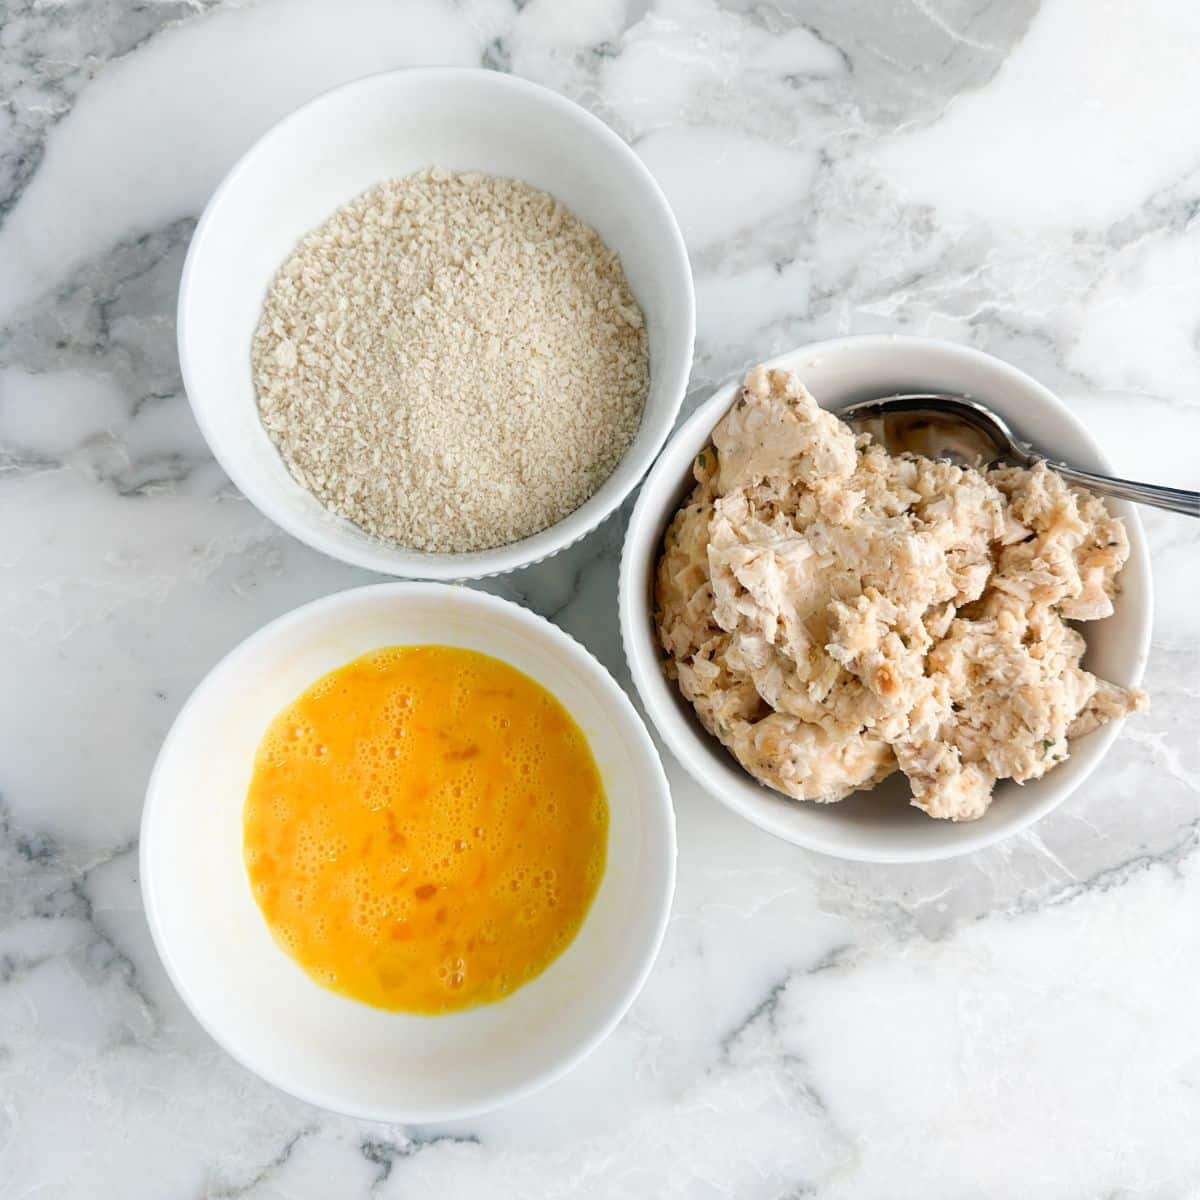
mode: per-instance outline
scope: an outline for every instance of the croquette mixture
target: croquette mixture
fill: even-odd
[[[794,374],[757,367],[694,464],[696,484],[667,531],[656,579],[656,616],[667,669],[706,726],[756,779],[795,799],[831,803],[901,770],[911,783],[912,803],[934,817],[970,821],[985,813],[998,779],[1033,780],[1068,758],[1069,740],[1146,703],[1145,694],[1100,680],[1080,666],[1085,637],[1070,624],[1108,617],[1129,547],[1123,524],[1087,491],[1069,487],[1051,469],[999,467],[982,471],[910,454],[894,455],[821,409]]]

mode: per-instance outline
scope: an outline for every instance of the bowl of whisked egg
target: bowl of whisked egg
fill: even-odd
[[[365,1119],[396,1122],[438,1121],[480,1113],[547,1084],[596,1047],[632,1004],[658,952],[668,917],[676,869],[674,819],[665,775],[653,745],[631,704],[604,668],[570,636],[515,603],[440,583],[388,583],[335,594],[287,614],[252,636],[215,667],[184,706],[164,744],[147,790],[140,849],[141,885],[151,933],[170,977],[196,1018],[235,1058],[276,1086],[316,1105]]]
[[[182,376],[196,420],[219,463],[249,501],[294,537],[341,561],[390,575],[443,580],[486,576],[539,561],[579,539],[612,512],[639,482],[673,427],[688,380],[695,326],[692,278],[680,229],[660,188],[635,152],[599,119],[562,96],[521,79],[481,69],[423,68],[389,72],[352,82],[315,99],[274,126],[237,163],[212,197],[192,238],[181,282],[177,327]]]

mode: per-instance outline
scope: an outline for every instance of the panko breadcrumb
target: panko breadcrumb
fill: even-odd
[[[553,197],[514,179],[433,169],[378,185],[346,205],[301,241],[270,286],[253,346],[252,363],[261,419],[292,475],[329,508],[381,539],[420,550],[446,552],[479,550],[510,543],[554,524],[586,501],[611,473],[636,435],[649,385],[647,333],[620,261],[596,233]]]
[[[1069,755],[1069,739],[1147,703],[1143,693],[1099,680],[1080,666],[1085,638],[1067,622],[1100,619],[1112,613],[1116,578],[1130,551],[1123,524],[1092,494],[1070,487],[1046,466],[981,471],[910,454],[894,455],[821,409],[794,374],[758,367],[750,372],[738,398],[694,463],[696,485],[667,530],[656,578],[656,618],[668,670],[705,725],[756,779],[796,799],[831,803],[901,770],[910,780],[912,803],[934,817],[971,821],[986,812],[996,781],[1036,779]]]

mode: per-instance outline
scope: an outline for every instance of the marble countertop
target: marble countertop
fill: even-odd
[[[687,408],[754,359],[831,334],[894,330],[951,338],[994,352],[1038,377],[1083,416],[1122,473],[1180,486],[1200,485],[1200,141],[1199,8],[1188,0],[918,0],[849,6],[834,0],[562,0],[263,0],[259,3],[9,0],[0,37],[0,868],[0,1197],[584,1197],[1191,1197],[1200,1196],[1200,558],[1200,525],[1147,512],[1158,597],[1147,715],[1129,722],[1101,773],[1032,833],[958,862],[890,869],[831,861],[777,842],[728,813],[667,761],[680,823],[679,888],[663,954],[634,1010],[602,1048],[550,1090],[485,1118],[438,1128],[376,1126],[328,1115],[273,1091],[219,1051],[180,1004],[153,951],[138,897],[136,842],[144,785],[159,743],[191,687],[242,636],[298,603],[369,579],[286,538],[238,496],[209,455],[182,393],[172,324],[180,267],[198,212],[231,162],[275,118],[332,84],[383,68],[422,63],[482,64],[540,81],[587,105],[631,141],[667,191],[687,236],[698,289],[698,353]],[[487,585],[558,621],[628,682],[614,624],[619,517],[558,558]]]

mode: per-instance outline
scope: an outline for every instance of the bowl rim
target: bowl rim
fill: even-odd
[[[223,1051],[251,1072],[283,1092],[322,1109],[363,1120],[403,1123],[437,1122],[478,1116],[538,1091],[570,1072],[611,1034],[640,994],[659,956],[671,914],[676,886],[678,845],[675,810],[669,784],[659,752],[631,700],[604,665],[585,646],[548,619],[512,601],[467,587],[433,581],[390,581],[341,590],[293,608],[258,628],[229,650],[199,681],[180,709],[160,747],[146,787],[139,832],[138,865],[142,904],[155,950],[172,985],[194,1019]],[[646,792],[663,822],[666,853],[652,860],[651,870],[661,878],[661,903],[650,928],[645,953],[604,1019],[544,1070],[510,1087],[493,1089],[467,1105],[384,1107],[356,1104],[354,1100],[298,1085],[233,1047],[192,994],[175,961],[156,906],[157,875],[163,867],[156,844],[156,814],[163,805],[161,776],[172,748],[182,738],[191,713],[204,697],[224,686],[227,677],[266,641],[288,635],[293,627],[361,602],[367,596],[390,596],[400,604],[410,599],[439,598],[448,603],[475,605],[481,618],[503,611],[536,636],[544,638],[594,680],[605,701],[630,729],[630,736],[642,738],[651,769]]]
[[[208,199],[191,238],[183,266],[176,309],[176,345],[185,395],[205,442],[222,470],[252,505],[293,538],[335,560],[394,577],[450,582],[485,578],[533,565],[565,550],[602,524],[639,485],[671,434],[685,397],[694,354],[696,323],[694,281],[684,238],[673,210],[660,184],[633,148],[597,115],[560,93],[514,75],[483,67],[432,66],[399,67],[364,75],[325,90],[276,120],[239,156]],[[419,551],[379,541],[346,545],[329,529],[296,522],[288,511],[274,503],[270,489],[260,488],[255,474],[232,467],[220,448],[222,441],[197,390],[189,342],[189,313],[196,267],[229,193],[268,143],[292,125],[308,120],[312,112],[346,93],[417,78],[439,80],[448,87],[465,79],[524,95],[584,127],[613,150],[640,179],[662,222],[670,271],[683,286],[674,293],[683,318],[682,360],[666,364],[669,375],[678,373],[674,400],[656,421],[661,427],[635,454],[633,442],[600,488],[629,463],[635,467],[627,483],[580,521],[578,516],[597,497],[600,489],[556,523],[519,540],[479,551],[436,553]],[[667,354],[673,361],[678,351],[668,347]],[[526,547],[535,539],[540,543],[531,551]]]
[[[645,605],[638,600],[635,576],[635,555],[649,552],[649,537],[656,534],[662,501],[655,493],[667,480],[673,448],[688,441],[702,427],[709,433],[733,401],[745,371],[721,382],[676,431],[643,482],[623,541],[618,580],[619,627],[627,665],[648,719],[677,762],[705,792],[759,828],[794,845],[841,860],[888,864],[942,861],[972,853],[1024,831],[1063,803],[1097,768],[1121,730],[1125,717],[1107,723],[1090,735],[1090,754],[1082,769],[1069,784],[1061,784],[997,829],[972,833],[969,822],[957,826],[963,832],[954,844],[893,852],[847,846],[819,834],[797,833],[781,817],[782,810],[763,802],[778,796],[746,775],[746,790],[725,790],[708,779],[700,753],[699,735],[677,712],[664,710],[649,683],[651,672],[662,672],[655,642],[647,665],[644,627]],[[1113,473],[1109,460],[1081,419],[1044,385],[1014,365],[977,348],[942,339],[905,334],[853,334],[802,344],[764,361],[766,367],[795,367],[799,358],[900,346],[922,349],[945,358],[973,362],[1031,392],[1064,419],[1106,473]],[[1145,533],[1135,505],[1128,505],[1122,516],[1129,534],[1130,556],[1127,567],[1141,579],[1145,590],[1145,617],[1138,632],[1134,664],[1127,686],[1135,687],[1141,684],[1148,658],[1153,622],[1153,581]],[[715,741],[704,750],[721,750]]]

